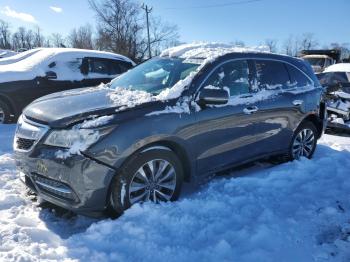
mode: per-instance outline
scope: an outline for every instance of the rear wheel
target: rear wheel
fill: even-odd
[[[0,124],[2,124],[9,123],[11,119],[11,113],[10,109],[7,104],[2,101],[0,101]]]
[[[301,157],[305,157],[310,159],[313,155],[316,148],[318,135],[317,130],[314,124],[310,122],[304,122],[298,127],[293,136],[292,143],[291,141],[289,156],[290,154],[290,159],[294,160],[295,159],[300,159]]]
[[[156,203],[176,200],[179,196],[183,180],[183,172],[181,163],[176,155],[172,151],[163,149],[154,149],[138,154],[131,158],[124,166],[120,174],[117,174],[111,186],[110,207],[113,216],[117,216],[123,213],[124,210],[137,203],[147,202],[151,201]]]

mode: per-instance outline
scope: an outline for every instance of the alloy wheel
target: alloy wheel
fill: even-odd
[[[170,201],[174,193],[176,186],[176,172],[173,166],[168,161],[161,159],[156,159],[147,162],[140,167],[134,175],[129,185],[129,199],[131,204],[139,202],[144,202],[151,201],[157,203],[161,201]]]
[[[315,144],[315,135],[313,131],[310,129],[306,128],[299,131],[299,132],[294,139],[292,149],[293,158],[295,159],[299,159],[301,157],[305,157],[309,158],[311,155],[313,151]]]

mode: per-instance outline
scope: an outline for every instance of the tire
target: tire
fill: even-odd
[[[299,157],[305,157],[309,159],[311,159],[315,151],[317,144],[318,133],[317,129],[313,123],[308,121],[307,122],[303,122],[295,131],[290,145],[289,152],[289,159],[292,160],[296,160],[301,158]]]
[[[177,200],[180,194],[184,176],[181,162],[176,155],[172,151],[164,149],[151,149],[151,150],[139,153],[132,157],[122,168],[120,173],[116,175],[111,185],[110,191],[109,216],[117,217],[134,204],[140,202],[145,202],[150,201],[154,202],[173,201]],[[153,167],[154,172],[153,173],[156,179],[152,179],[151,167]],[[164,171],[158,174],[157,171],[162,169],[164,166]]]
[[[4,124],[12,122],[11,121],[11,112],[9,106],[5,103],[6,102],[0,101],[0,124]]]

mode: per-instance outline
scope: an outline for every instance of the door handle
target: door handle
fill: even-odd
[[[302,100],[294,100],[293,103],[293,105],[298,106],[302,105],[304,101]]]
[[[258,107],[256,106],[249,106],[251,107],[247,107],[243,109],[243,112],[246,114],[250,114],[254,113],[258,111]]]

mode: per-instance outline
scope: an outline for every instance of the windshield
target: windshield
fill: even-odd
[[[202,61],[200,60],[191,60],[191,61],[178,58],[163,58],[157,57],[143,63],[113,80],[110,85],[111,88],[115,89],[120,87],[135,90],[145,91],[154,94],[159,94],[163,89],[170,88],[179,81],[184,79],[192,72],[196,70]]]
[[[323,67],[325,62],[325,58],[305,58],[306,61],[310,63],[310,65],[314,66],[318,66]]]

